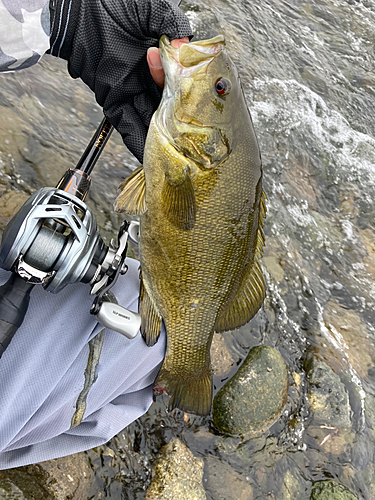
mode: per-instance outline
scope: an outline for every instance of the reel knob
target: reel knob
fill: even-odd
[[[103,301],[99,308],[99,312],[96,315],[98,320],[103,326],[120,333],[129,339],[132,339],[136,337],[140,328],[141,322],[141,318],[140,314],[132,312],[119,305],[112,302]]]

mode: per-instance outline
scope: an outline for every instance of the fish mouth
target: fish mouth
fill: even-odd
[[[178,81],[182,78],[193,78],[205,71],[207,67],[218,55],[225,48],[225,40],[223,36],[219,35],[211,39],[182,44],[179,48],[174,48],[171,44],[167,36],[163,35],[160,39],[159,44],[161,59],[165,75],[165,84],[164,91],[172,91],[176,89],[178,85]]]
[[[176,110],[173,104],[178,86],[178,82],[180,78],[193,78],[201,72],[205,72],[207,67],[218,55],[225,48],[225,40],[223,35],[219,35],[210,39],[181,44],[180,48],[174,48],[171,44],[167,36],[163,35],[159,42],[160,54],[165,75],[165,84],[162,99],[162,103],[155,117],[162,133],[177,150],[179,150],[171,134],[171,125],[175,119],[181,126],[188,125],[195,128],[205,127],[205,125],[186,113],[180,110]]]
[[[171,44],[167,36],[163,35],[160,40],[159,44],[162,60],[166,58],[170,62],[174,61],[183,68],[190,68],[198,66],[202,63],[208,63],[225,47],[225,40],[223,36],[219,35],[211,39],[186,43],[182,44],[179,48],[174,48]],[[166,70],[163,63],[164,71]]]

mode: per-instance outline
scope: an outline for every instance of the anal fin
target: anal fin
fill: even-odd
[[[124,180],[120,185],[119,188],[121,192],[117,198],[114,206],[116,211],[125,213],[131,215],[140,215],[146,211],[145,194],[145,177],[143,167],[142,165],[133,171],[131,175]]]
[[[140,293],[139,300],[139,311],[141,315],[141,328],[140,328],[142,336],[149,347],[155,344],[159,338],[161,331],[162,318],[161,317],[156,310],[144,286],[143,282],[141,277]]]

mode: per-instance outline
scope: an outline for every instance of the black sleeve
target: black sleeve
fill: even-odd
[[[53,0],[51,4],[52,18],[52,30],[50,42],[50,54],[67,60],[69,73],[74,78],[80,77],[94,92],[98,103],[102,106],[106,116],[121,134],[125,143],[132,153],[142,162],[144,145],[148,127],[153,113],[160,102],[161,90],[154,82],[149,71],[146,58],[147,49],[152,46],[157,46],[160,35],[165,34],[171,39],[192,36],[190,25],[186,17],[178,7],[166,0]]]

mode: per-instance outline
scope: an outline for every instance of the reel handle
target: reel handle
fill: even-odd
[[[12,339],[18,329],[22,324],[28,308],[31,290],[35,285],[27,282],[16,273],[12,272],[11,276],[5,284],[0,287],[0,358]]]
[[[136,337],[139,331],[141,324],[141,317],[139,313],[134,313],[115,303],[108,301],[103,301],[99,308],[99,312],[97,314],[97,319],[102,325],[123,335],[129,339],[132,339]]]

